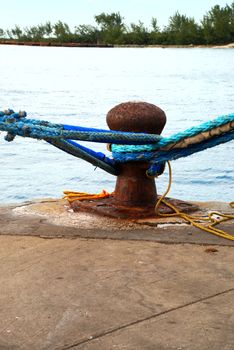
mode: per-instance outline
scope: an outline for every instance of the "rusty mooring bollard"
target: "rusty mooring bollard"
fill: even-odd
[[[102,198],[91,200],[74,201],[72,204],[73,211],[77,211],[81,210],[95,213],[103,216],[107,216],[116,218],[134,220],[138,219],[155,217],[155,206],[157,199],[157,192],[154,178],[149,178],[146,173],[149,166],[149,162],[130,162],[119,164],[119,174],[116,181],[115,192],[106,198]],[[166,120],[165,113],[158,107],[152,104],[141,102],[126,102],[116,106],[107,113],[107,123],[110,129],[120,131],[136,132],[156,134],[160,134],[165,126]],[[189,203],[175,199],[168,199],[170,203],[187,212],[197,210],[197,207]],[[162,203],[160,211],[164,213],[172,213],[171,209]]]
[[[155,206],[157,195],[156,187],[154,178],[147,177],[146,172],[149,166],[149,162],[141,162],[130,162],[119,165],[119,175],[118,175],[114,195],[116,204],[128,207],[140,207],[149,208]],[[157,134],[161,134],[166,122],[166,115],[158,106],[144,102],[126,102],[116,106],[107,113],[107,124],[111,130]]]

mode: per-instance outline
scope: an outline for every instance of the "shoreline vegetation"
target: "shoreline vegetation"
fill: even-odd
[[[193,17],[188,17],[177,12],[169,18],[168,24],[162,30],[158,25],[157,17],[152,17],[150,28],[146,27],[142,21],[128,25],[124,24],[124,19],[119,12],[109,13],[103,13],[93,16],[97,25],[81,24],[75,26],[74,30],[71,30],[68,24],[61,21],[60,20],[54,24],[48,21],[44,24],[34,25],[36,26],[22,28],[18,25],[11,29],[4,30],[0,28],[0,44],[17,45],[42,46],[87,47],[175,47],[222,47],[233,48],[234,38],[234,1],[229,5],[227,4],[223,7],[216,5],[209,10],[198,24]]]
[[[234,49],[234,42],[224,45],[192,45],[194,44],[186,45],[165,45],[167,44],[161,45],[141,45],[133,44],[123,45],[101,44],[78,43],[76,42],[69,42],[45,41],[28,41],[6,40],[0,40],[0,45],[10,45],[29,46],[52,47],[56,47],[91,48],[211,48],[218,49],[222,48],[229,49]]]

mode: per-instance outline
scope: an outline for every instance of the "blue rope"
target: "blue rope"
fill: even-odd
[[[40,139],[55,139],[59,138],[96,142],[108,143],[110,142],[118,144],[150,144],[154,143],[157,149],[164,147],[171,143],[175,143],[185,138],[192,137],[202,132],[208,131],[214,128],[218,127],[227,123],[234,122],[234,113],[229,115],[221,116],[211,121],[206,122],[178,133],[166,138],[162,138],[160,135],[140,133],[135,133],[115,131],[100,129],[89,128],[59,124],[55,124],[45,121],[41,121],[19,117],[18,118],[18,113],[11,114],[10,116],[3,113],[0,117],[0,129],[4,131],[8,131],[13,134],[25,137],[30,137]],[[117,150],[121,153],[121,148]]]
[[[197,153],[205,150],[206,149],[214,147],[220,144],[228,142],[232,140],[234,140],[234,130],[222,135],[216,136],[208,140],[195,144],[192,145],[187,148],[178,149],[174,149],[170,151],[161,151],[154,153],[150,159],[150,163],[152,164],[147,171],[148,176],[156,176],[158,172],[158,168],[157,163],[159,163],[160,164],[169,160],[175,160],[180,158],[189,156],[195,153]]]
[[[131,152],[127,153],[114,153],[113,151],[113,157],[116,161],[121,163],[135,161],[152,161],[150,162],[157,161],[155,162],[160,161],[158,162],[170,160],[180,158],[176,156],[186,154],[186,152],[190,149],[196,149],[195,153],[196,152],[198,152],[200,146],[204,151],[203,145],[207,144],[208,146],[210,141],[210,147],[205,147],[208,148],[213,147],[219,144],[218,140],[220,140],[220,143],[223,143],[223,139],[225,143],[232,140],[234,136],[233,135],[234,130],[233,130],[228,133],[214,137],[203,142],[198,143],[186,148],[176,148],[169,151],[148,152],[134,153]]]
[[[103,153],[94,151],[75,142],[71,140],[54,139],[52,140],[47,139],[46,141],[51,144],[60,149],[72,155],[80,158],[89,162],[93,165],[100,168],[113,175],[117,175],[118,172],[115,166],[115,161],[109,158]],[[36,125],[38,127],[43,127],[54,128],[58,129],[63,130],[63,124],[53,124],[47,121],[40,120],[22,119],[26,117],[26,112],[15,113],[11,110],[9,110],[5,112],[0,112],[0,118],[3,122],[8,124],[8,135],[4,138],[8,141],[12,141],[16,135],[13,128],[10,127],[11,125],[23,120],[24,124],[27,126],[28,124],[32,125]],[[28,131],[28,129],[24,127],[23,131],[24,133]],[[75,126],[74,129],[78,129]],[[81,127],[80,129],[86,129]]]
[[[8,132],[5,138],[8,141],[12,141],[16,135],[38,139],[42,139],[67,152],[75,156],[83,159],[97,166],[114,175],[118,173],[116,162],[143,161],[149,161],[151,165],[148,171],[149,175],[154,175],[159,172],[161,165],[167,160],[177,159],[181,157],[185,157],[189,155],[231,140],[233,139],[234,121],[234,113],[217,118],[173,135],[164,139],[159,135],[151,134],[114,131],[59,124],[52,123],[47,121],[31,119],[26,119],[26,112],[22,112],[16,113],[12,110],[0,112],[0,130]],[[209,131],[227,124],[230,124],[229,132],[214,137],[211,132],[208,140],[192,145],[188,145],[187,148],[178,148],[168,151],[160,151],[160,149],[169,145],[173,145],[187,138],[188,139],[201,133]],[[76,140],[108,143],[112,143],[113,155],[114,160],[109,158],[104,154],[100,152],[96,152],[71,140]],[[150,152],[153,148],[154,152]]]
[[[82,131],[65,130],[61,127],[49,127],[42,125],[38,125],[30,123],[25,123],[21,121],[13,123],[12,124],[0,121],[0,130],[8,132],[16,136],[29,137],[37,139],[69,139],[85,141],[94,142],[107,143],[111,143],[113,142],[122,144],[123,143],[128,144],[135,143],[140,144],[156,142],[161,139],[161,136],[152,134],[134,133],[126,133],[111,131],[106,130],[105,132],[91,131],[87,128],[80,128]]]
[[[35,138],[48,140],[49,139],[69,139],[85,141],[105,143],[134,144],[145,144],[159,141],[162,137],[159,135],[154,134],[136,133],[125,132],[100,129],[89,128],[59,124],[55,124],[45,121],[40,121],[32,119],[26,119],[18,116],[18,112],[10,115],[2,113],[0,116],[0,130],[9,132],[10,135]]]
[[[140,146],[136,145],[118,145],[112,144],[111,147],[113,152],[116,153],[139,152],[156,150],[178,142],[187,138],[193,137],[203,132],[209,131],[213,129],[229,123],[233,123],[233,129],[234,127],[234,113],[222,116],[221,116],[211,121],[205,122],[197,126],[189,128],[182,132],[178,132],[171,136],[162,138],[157,143]]]
[[[100,152],[96,152],[77,143],[71,140],[53,140],[51,141],[46,141],[48,142],[54,146],[72,155],[82,159],[90,163],[95,166],[100,168],[113,175],[118,175],[118,172],[115,166],[115,162],[114,160],[109,158],[104,154]]]

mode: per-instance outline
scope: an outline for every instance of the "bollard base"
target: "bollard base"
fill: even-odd
[[[91,200],[74,201],[71,205],[72,208],[75,212],[82,211],[93,213],[103,216],[122,219],[129,219],[131,220],[145,218],[151,218],[156,217],[155,210],[154,206],[146,207],[129,207],[118,204],[115,199],[113,195],[109,196],[111,197],[106,198]],[[167,201],[174,206],[180,211],[186,213],[190,213],[199,210],[199,208],[197,205],[184,201],[170,198],[166,198]],[[160,212],[164,214],[168,214],[173,213],[172,209],[171,209],[162,203],[160,206]],[[158,198],[155,198],[155,203],[160,197],[159,195]]]

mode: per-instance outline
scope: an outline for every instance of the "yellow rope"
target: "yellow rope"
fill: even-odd
[[[175,206],[165,200],[166,195],[169,193],[171,187],[172,179],[172,171],[171,166],[168,160],[169,177],[169,181],[167,189],[157,202],[155,208],[156,215],[164,217],[179,217],[187,221],[194,226],[202,230],[227,239],[234,241],[234,236],[233,236],[222,230],[218,229],[214,227],[222,222],[234,219],[234,215],[223,214],[218,212],[210,212],[206,218],[200,217],[191,216],[179,211]],[[163,203],[174,211],[174,213],[168,214],[164,214],[159,212],[159,207],[161,203]],[[196,221],[205,221],[211,224],[207,225],[209,226],[204,226]],[[230,208],[234,208],[234,202],[230,202]],[[218,216],[219,218],[214,217]]]
[[[87,200],[87,199],[91,200],[101,198],[105,198],[109,197],[112,193],[107,192],[106,190],[102,190],[102,192],[98,194],[90,194],[83,192],[65,191],[63,192],[65,196],[63,198],[68,200],[69,203],[71,203],[77,200]]]
[[[179,211],[177,208],[167,201],[165,199],[170,190],[172,182],[172,171],[171,166],[168,160],[169,177],[169,181],[167,189],[157,202],[155,208],[156,215],[163,217],[179,217],[187,221],[194,226],[202,230],[227,239],[234,241],[234,236],[229,234],[224,231],[217,228],[215,226],[221,223],[229,220],[234,219],[234,215],[225,214],[214,211],[209,213],[207,217],[201,217],[191,216]],[[103,190],[98,194],[89,194],[84,192],[64,191],[64,198],[68,200],[70,204],[71,203],[77,200],[92,200],[100,198],[106,198],[114,194]],[[169,214],[162,214],[159,209],[161,202],[170,208],[175,212]],[[198,222],[208,222],[209,224],[208,226],[204,226]],[[229,207],[234,208],[234,202],[231,202]]]

